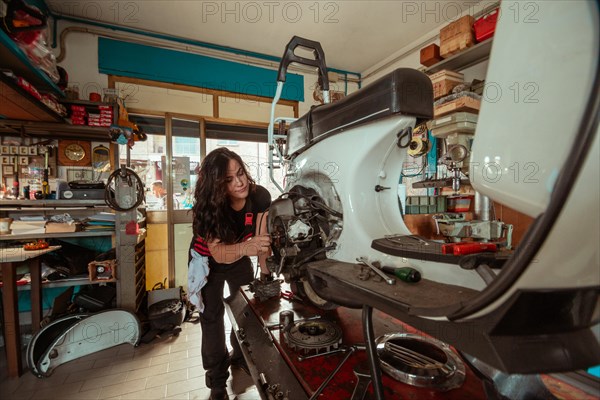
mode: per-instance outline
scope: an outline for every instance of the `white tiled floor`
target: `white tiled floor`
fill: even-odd
[[[7,379],[6,362],[4,348],[0,348],[0,399],[5,400],[71,399],[75,400],[124,399],[150,400],[155,399],[208,399],[210,390],[206,388],[200,352],[201,338],[201,325],[186,322],[182,326],[183,332],[177,337],[163,337],[148,344],[141,344],[137,347],[125,344],[84,357],[59,366],[50,377],[39,379],[27,370],[19,379]],[[228,383],[229,399],[248,400],[261,399],[250,377],[240,370],[234,369]]]

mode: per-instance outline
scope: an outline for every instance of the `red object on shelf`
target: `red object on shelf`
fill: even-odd
[[[475,21],[473,26],[475,31],[475,35],[477,42],[481,42],[493,36],[495,29],[499,13],[499,9],[496,9],[491,12],[479,18]]]
[[[101,100],[101,95],[99,93],[93,92],[89,94],[89,100],[93,102],[100,102]]]
[[[474,197],[473,195],[459,195],[457,196],[449,196],[447,199],[448,202],[447,207],[447,212],[468,212],[471,208],[471,203]]]
[[[443,254],[458,256],[483,252],[493,252],[497,251],[497,245],[494,243],[472,242],[461,242],[457,243],[443,244],[441,248]]]

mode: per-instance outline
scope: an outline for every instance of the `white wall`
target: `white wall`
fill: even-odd
[[[440,29],[453,21],[449,20],[444,21],[442,17],[442,22],[439,27],[422,36],[408,45],[391,53],[390,56],[376,63],[362,72],[363,87],[382,76],[398,68],[411,68],[420,69],[425,67],[420,64],[420,49],[432,43],[439,44],[439,33]],[[483,79],[487,70],[487,61],[462,71],[465,75],[465,81],[470,81],[473,79]],[[498,2],[495,0],[485,0],[467,7],[464,13],[452,20],[455,20],[465,15],[475,15],[487,9]],[[425,9],[421,18],[440,18],[434,14],[427,14]],[[420,7],[427,7],[422,5]]]
[[[100,92],[109,85],[107,75],[98,72],[98,34],[92,33],[70,32],[66,37],[65,43],[66,57],[58,64],[66,69],[69,76],[69,85],[77,84],[79,87],[80,99],[88,99],[90,92]],[[131,107],[142,108],[142,104],[148,105],[147,109],[159,111],[168,111],[184,113],[199,113],[206,115],[207,108],[203,106],[194,107],[189,105],[183,95],[174,91],[161,91],[160,98],[155,97],[153,102],[148,100],[145,88],[143,95],[137,87],[139,98]],[[221,117],[240,119],[249,119],[259,121],[267,121],[270,107],[267,103],[243,102],[247,107],[240,108],[240,104],[236,105],[234,113],[230,106],[231,101],[227,101],[221,105]],[[305,101],[299,104],[300,115],[304,114],[314,105],[318,104],[313,98],[313,91],[317,78],[316,74],[300,74],[304,76]],[[120,37],[122,41],[127,39],[127,34],[75,23],[61,21],[59,25],[59,32],[68,27],[74,27],[86,29],[90,31],[103,31],[115,38]],[[345,86],[343,80],[331,84],[331,90],[345,91]],[[355,91],[359,86],[355,83],[348,83],[348,93]],[[176,109],[158,109],[168,104],[176,104]],[[290,116],[289,111],[284,109],[278,116]],[[151,42],[152,38],[137,36],[145,42]],[[60,50],[59,46],[53,51],[58,57]],[[155,41],[155,45],[160,45],[160,41]],[[256,118],[252,118],[256,110]]]

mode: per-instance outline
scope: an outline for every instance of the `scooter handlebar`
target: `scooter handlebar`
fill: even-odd
[[[295,36],[294,36],[287,45],[278,70],[278,81],[285,82],[287,69],[290,63],[294,62],[318,68],[322,83],[322,91],[329,91],[329,83],[324,52],[319,42],[314,41]],[[313,50],[315,59],[310,59],[303,57],[297,56],[294,52],[298,46],[304,47]]]

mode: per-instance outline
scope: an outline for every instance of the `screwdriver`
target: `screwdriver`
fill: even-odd
[[[413,283],[417,282],[421,280],[421,273],[415,269],[410,267],[397,267],[383,266],[382,269],[385,272],[392,274],[404,282]]]

